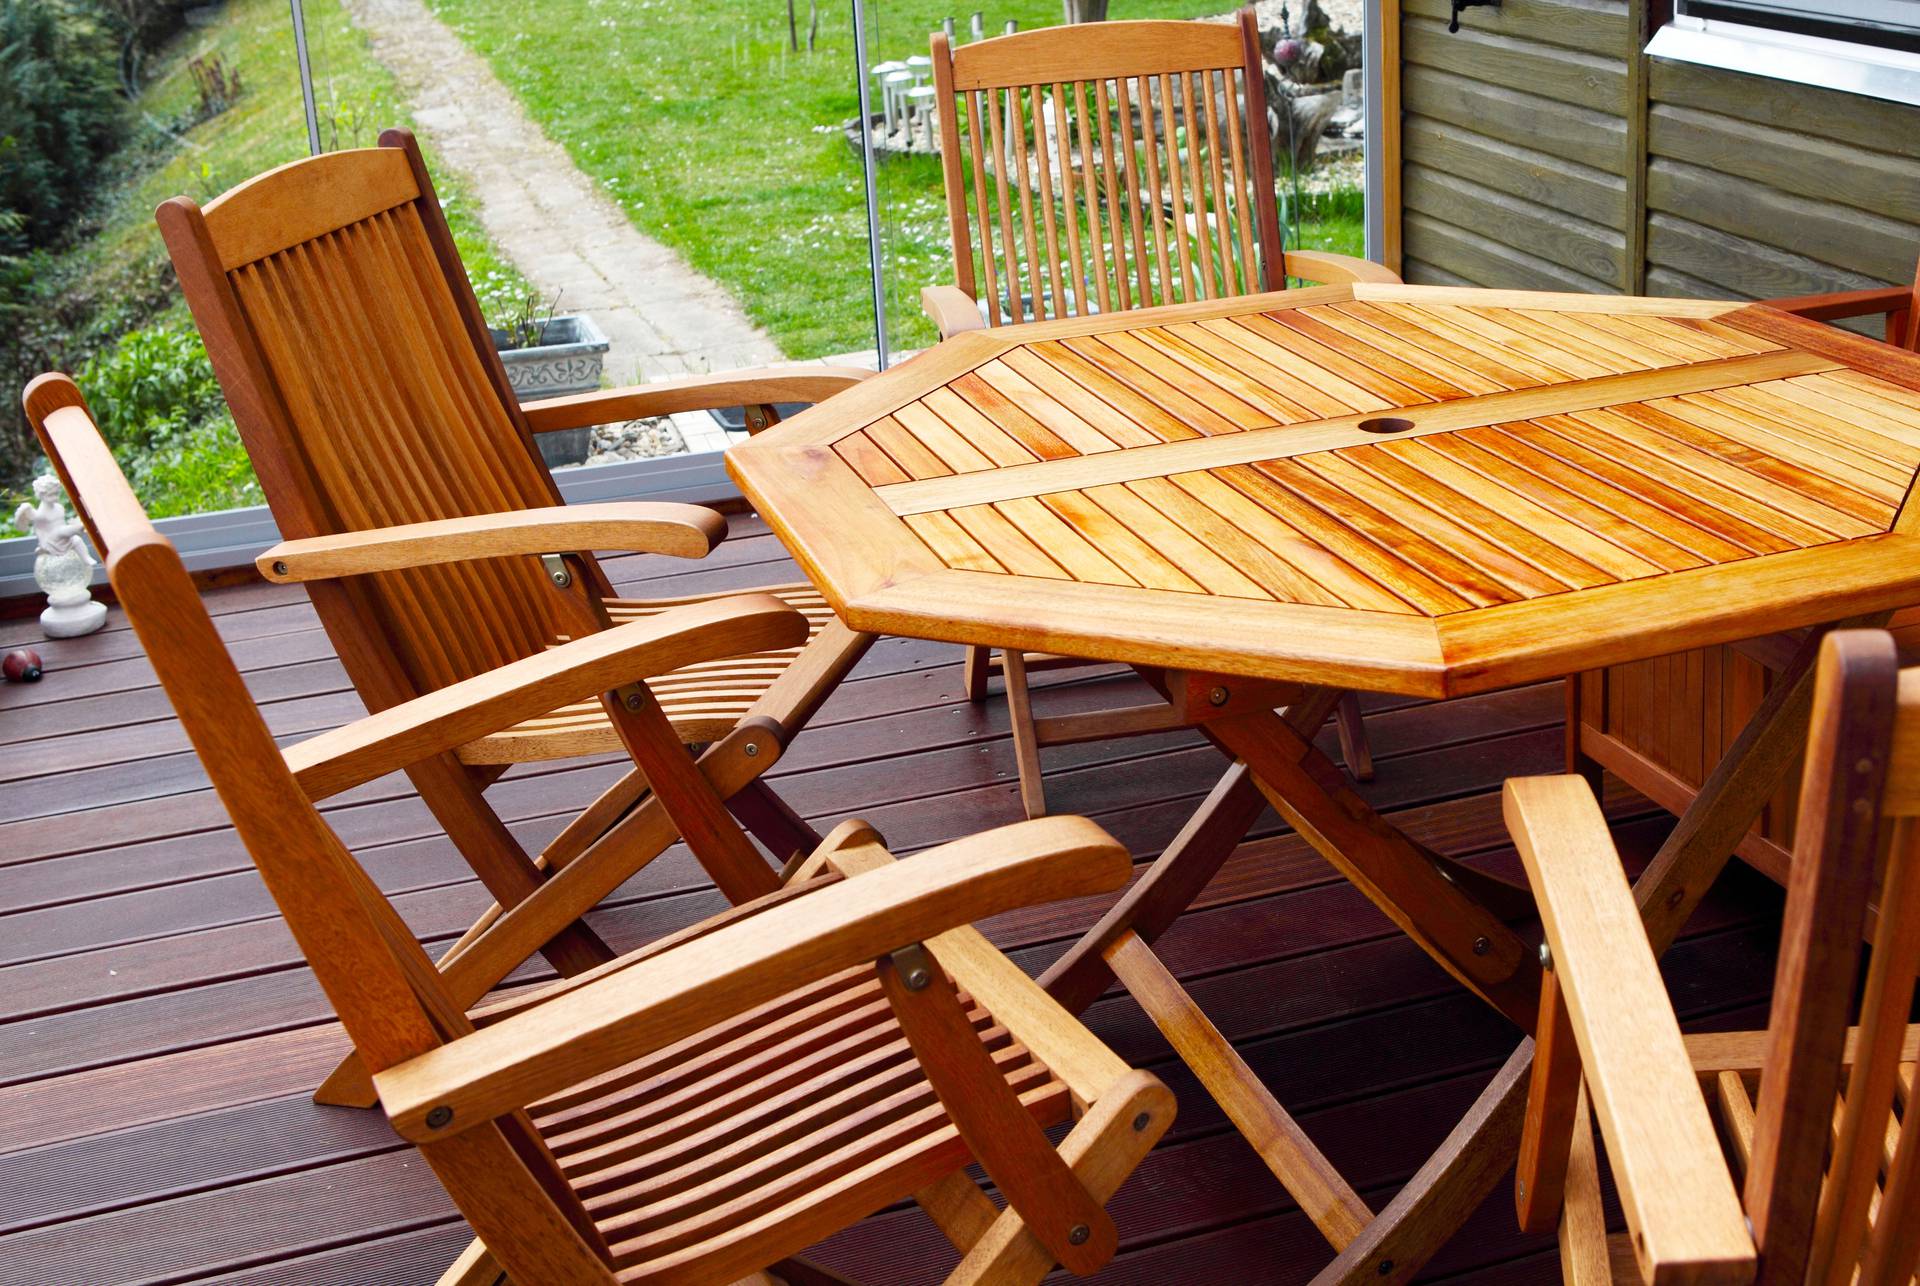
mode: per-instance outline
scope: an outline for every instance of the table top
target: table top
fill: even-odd
[[[728,469],[850,626],[869,631],[1432,696],[1478,691],[1920,602],[1920,509],[1907,498],[1920,457],[1920,357],[1762,306],[1359,283],[964,333],[730,450]]]

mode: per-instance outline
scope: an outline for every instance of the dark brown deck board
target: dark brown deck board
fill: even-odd
[[[41,739],[32,763],[17,748],[0,771],[0,1283],[238,1282],[335,1284],[432,1282],[466,1233],[420,1161],[371,1115],[314,1107],[305,1096],[344,1041],[196,766],[120,613],[100,635],[39,646],[53,668],[41,686],[0,688],[0,744]],[[1162,939],[1167,962],[1376,1207],[1412,1172],[1511,1048],[1513,1037],[1269,814],[1190,914]],[[1019,816],[1003,702],[974,707],[960,699],[959,649],[909,640],[884,640],[774,770],[781,791],[818,825],[858,812],[907,852]],[[1124,1243],[1104,1282],[1302,1282],[1329,1258],[1325,1246],[1128,999],[1113,992],[1089,1009],[1089,1022],[1124,1056],[1162,1074],[1181,1099],[1181,1119],[1115,1203]],[[1372,699],[1369,724],[1380,772],[1368,799],[1434,847],[1513,874],[1494,793],[1503,777],[1557,767],[1560,693],[1547,685],[1437,706]],[[1049,751],[1049,793],[1058,809],[1097,816],[1145,862],[1169,840],[1223,766],[1191,733]],[[359,707],[300,590],[254,584],[210,593],[209,601],[277,735],[299,738],[353,716]],[[425,941],[448,943],[487,900],[401,779],[383,779],[326,803],[328,815]],[[1678,1003],[1698,1022],[1751,1021],[1769,983],[1779,895],[1744,869],[1724,880],[1665,964]],[[774,540],[750,517],[703,563],[622,557],[608,564],[623,594],[672,596],[798,579]],[[878,1282],[938,1281],[955,1257],[916,1210],[884,1212],[822,1246],[821,1258]],[[614,943],[639,942],[719,908],[690,856],[676,849],[620,889],[595,918]],[[1517,1235],[1502,1190],[1428,1275],[1507,1284],[1551,1280],[1558,1270],[1548,1247]],[[605,762],[515,769],[492,792],[521,838],[537,845],[619,769]],[[984,926],[1026,969],[1043,969],[1104,906],[1095,899],[1010,913]],[[1092,708],[1133,680],[1036,675],[1048,709]],[[1670,823],[1625,794],[1607,802],[1625,849],[1645,856]],[[31,622],[5,622],[0,645],[32,640]],[[546,976],[537,962],[514,981]]]

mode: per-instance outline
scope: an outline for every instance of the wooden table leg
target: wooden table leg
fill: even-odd
[[[1884,613],[1845,621],[1807,633],[1786,669],[1777,675],[1767,695],[1696,796],[1650,864],[1635,883],[1635,893],[1656,957],[1669,947],[1700,900],[1723,869],[1735,847],[1777,789],[1783,774],[1804,747],[1813,694],[1813,677],[1821,640],[1828,629],[1883,625],[1889,614]]]
[[[1043,979],[1055,996],[1076,1013],[1105,989],[1112,977],[1102,957],[1131,929],[1150,942],[1195,900],[1257,817],[1263,798],[1445,967],[1526,1030],[1536,1016],[1540,973],[1531,952],[1496,916],[1505,882],[1483,885],[1461,877],[1462,869],[1405,837],[1370,808],[1310,740],[1339,694],[1317,689],[1283,716],[1260,710],[1199,719],[1200,730],[1236,760],[1204,804],[1148,872]],[[1776,787],[1803,742],[1811,702],[1813,665],[1823,630],[1809,636],[1634,887],[1656,954],[1668,947]],[[1526,1038],[1426,1164],[1315,1279],[1315,1286],[1407,1281],[1448,1241],[1504,1174],[1519,1146],[1535,1044]],[[1175,676],[1143,671],[1164,693]],[[1877,624],[1880,616],[1844,624]]]
[[[1204,735],[1247,766],[1258,790],[1311,845],[1449,972],[1527,1032],[1531,1030],[1538,1008],[1540,971],[1535,951],[1454,874],[1454,866],[1408,838],[1367,805],[1342,772],[1312,741],[1312,730],[1301,731],[1271,712],[1258,709],[1205,720],[1197,725]]]
[[[1039,981],[1069,1012],[1080,1013],[1112,983],[1114,977],[1104,952],[1129,930],[1148,943],[1157,938],[1199,895],[1251,827],[1265,804],[1244,765],[1232,765],[1170,844],[1119,900]]]
[[[1236,762],[1147,873],[1041,978],[1044,985],[1070,1011],[1079,1012],[1113,981],[1104,954],[1126,929],[1151,944],[1198,896],[1258,817],[1264,796],[1300,833],[1458,978],[1527,1031],[1537,1010],[1538,970],[1531,949],[1503,925],[1501,916],[1525,913],[1529,900],[1524,889],[1454,863],[1404,836],[1367,806],[1336,766],[1313,745],[1312,738],[1345,694],[1338,689],[1310,689],[1280,714],[1261,707],[1207,719],[1204,706],[1193,706],[1201,730],[1230,756],[1253,763]],[[1175,685],[1202,690],[1233,685],[1143,669],[1142,674],[1166,696]]]
[[[1435,1152],[1386,1207],[1313,1280],[1313,1286],[1358,1286],[1411,1281],[1422,1266],[1457,1233],[1509,1168],[1519,1145],[1534,1044],[1529,1038],[1522,1043]]]
[[[1781,778],[1804,743],[1812,696],[1812,678],[1823,629],[1811,632],[1634,887],[1656,956],[1666,950],[1733,853],[1733,849],[1773,794]],[[1524,1040],[1441,1147],[1371,1224],[1315,1279],[1314,1286],[1408,1281],[1488,1195],[1519,1147],[1534,1048],[1532,1039]],[[1883,614],[1840,623],[1836,628],[1884,624]]]

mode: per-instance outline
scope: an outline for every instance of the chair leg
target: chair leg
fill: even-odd
[[[504,1271],[479,1239],[475,1238],[439,1279],[437,1286],[505,1286],[507,1279]]]
[[[1262,1083],[1146,943],[1128,931],[1105,954],[1121,984],[1161,1030],[1181,1058],[1337,1252],[1350,1244],[1374,1217],[1372,1211]]]
[[[730,812],[784,865],[797,855],[802,858],[816,850],[824,838],[761,779],[756,779],[726,801]]]
[[[1533,1044],[1524,1040],[1454,1129],[1395,1197],[1337,1257],[1313,1279],[1311,1286],[1387,1286],[1410,1282],[1510,1170],[1521,1134]]]
[[[1336,722],[1342,756],[1350,774],[1358,781],[1364,782],[1373,780],[1374,770],[1369,742],[1357,695],[1349,690],[1342,695],[1336,708]]]
[[[406,773],[432,814],[476,874],[501,905],[510,908],[539,889],[545,877],[485,799],[477,781],[448,754],[411,765]],[[562,976],[571,976],[613,959],[613,953],[583,921],[576,920],[556,930],[540,951]]]
[[[1172,1095],[1151,1074],[1135,1071],[1120,1080],[1082,1116],[1059,1146],[1059,1153],[1096,1201],[1106,1202],[1165,1132],[1175,1115]],[[1003,1210],[948,1277],[947,1286],[1038,1284],[1053,1268],[1055,1260],[1012,1208]]]
[[[1037,736],[1032,713],[1024,654],[1016,650],[1003,652],[1003,669],[1022,805],[1029,820],[1046,815],[1046,804]]]
[[[966,649],[963,673],[963,690],[968,700],[978,703],[986,698],[991,655],[990,648],[978,645],[969,645]]]
[[[915,1200],[946,1236],[956,1249],[964,1255],[988,1231],[999,1214],[995,1205],[965,1171],[954,1171],[914,1194]]]

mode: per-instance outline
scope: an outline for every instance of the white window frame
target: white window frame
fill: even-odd
[[[1655,33],[1646,50],[1650,56],[1750,74],[1788,82],[1920,106],[1920,52],[1751,25],[1679,12]],[[1816,6],[1807,0],[1775,0],[1779,8],[1813,13]]]

